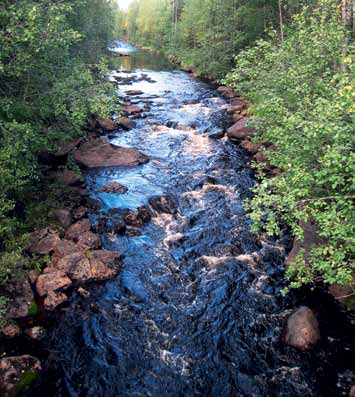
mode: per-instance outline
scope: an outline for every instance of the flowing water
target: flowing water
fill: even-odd
[[[283,325],[294,301],[285,301],[280,296],[285,248],[289,242],[286,233],[281,240],[272,242],[258,238],[249,231],[250,222],[243,212],[243,201],[249,196],[254,180],[246,155],[228,139],[213,140],[208,135],[227,126],[226,101],[208,84],[175,69],[160,56],[142,51],[134,52],[131,46],[123,44],[130,57],[115,58],[110,80],[118,82],[118,96],[145,109],[142,117],[135,119],[137,127],[129,131],[119,131],[108,139],[115,145],[138,148],[151,158],[144,166],[129,168],[109,168],[87,173],[87,182],[91,197],[102,201],[102,209],[91,216],[94,222],[104,219],[113,229],[102,233],[104,248],[124,253],[123,268],[115,279],[104,284],[90,287],[91,297],[85,300],[77,296],[72,297],[71,305],[62,316],[51,338],[49,367],[55,367],[56,385],[50,376],[44,381],[36,395],[81,397],[148,396],[157,397],[174,396],[335,396],[340,391],[335,387],[338,380],[332,366],[334,358],[326,338],[314,352],[302,354],[284,346],[282,340]],[[124,210],[147,206],[150,197],[166,195],[177,203],[178,211],[172,214],[154,212],[152,220],[131,237],[114,233],[115,226]],[[128,187],[128,192],[122,195],[99,193],[100,186],[116,181]],[[140,89],[144,93],[139,96],[126,96],[125,90]]]

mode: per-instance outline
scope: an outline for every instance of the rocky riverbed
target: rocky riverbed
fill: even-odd
[[[17,393],[19,385],[33,384],[32,388],[22,387],[30,396],[235,396],[329,396],[348,395],[353,383],[353,340],[351,324],[325,289],[304,290],[283,299],[280,292],[285,285],[283,276],[287,254],[293,245],[286,229],[277,241],[253,235],[243,207],[244,200],[250,197],[255,180],[249,161],[256,160],[271,177],[283,171],[270,167],[264,154],[272,144],[256,145],[250,139],[256,134],[249,122],[248,103],[228,87],[215,87],[173,67],[156,56],[138,52],[137,56],[123,57],[109,77],[123,103],[121,115],[108,120],[93,120],[88,129],[88,138],[71,143],[56,153],[43,153],[43,161],[51,165],[48,177],[57,180],[70,191],[71,204],[53,211],[54,225],[34,232],[28,250],[30,255],[48,256],[47,266],[13,288],[18,292],[18,300],[8,317],[13,321],[12,328],[5,329],[5,357],[0,361],[1,387],[6,396]],[[64,167],[68,158],[73,158],[82,169],[85,181]],[[49,317],[55,323],[46,331]]]

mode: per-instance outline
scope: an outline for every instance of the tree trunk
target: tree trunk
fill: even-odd
[[[283,45],[284,40],[284,36],[283,21],[283,15],[282,4],[282,0],[278,0],[279,10],[279,15],[280,33],[281,42]]]
[[[350,42],[352,38],[354,31],[353,33],[354,11],[354,4],[352,0],[342,0],[342,19],[344,27],[346,31],[346,35],[345,40],[343,51],[343,56],[345,57],[349,54],[349,50]]]

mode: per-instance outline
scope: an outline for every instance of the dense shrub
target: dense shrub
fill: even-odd
[[[291,286],[295,287],[313,280],[321,279],[328,283],[348,284],[352,277],[351,257],[354,249],[354,239],[352,231],[352,220],[354,154],[353,150],[354,93],[352,82],[353,61],[350,56],[342,57],[345,35],[336,1],[320,0],[317,7],[305,10],[294,18],[286,33],[283,45],[273,33],[269,40],[262,40],[254,47],[240,53],[236,58],[236,68],[227,76],[226,83],[233,85],[240,93],[252,101],[251,111],[257,117],[259,134],[257,141],[273,143],[273,148],[266,153],[272,165],[282,170],[281,175],[271,178],[263,176],[255,191],[255,196],[250,205],[255,230],[265,229],[271,234],[278,234],[280,222],[288,224],[297,238],[303,238],[302,222],[311,221],[315,224],[323,243],[314,247],[310,256],[306,261],[301,252],[295,264],[288,269],[288,276],[292,281]]]

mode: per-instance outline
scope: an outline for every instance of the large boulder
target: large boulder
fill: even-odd
[[[111,145],[108,141],[100,139],[88,141],[81,145],[74,155],[75,159],[79,165],[90,168],[101,167],[117,167],[121,166],[123,167],[139,165],[148,162],[148,157],[136,149],[126,148]]]
[[[77,247],[81,250],[85,250],[96,249],[100,247],[101,245],[101,240],[99,236],[90,231],[87,231],[80,236],[77,243]]]
[[[60,239],[58,232],[50,228],[44,228],[36,231],[31,234],[30,243],[28,247],[28,251],[33,254],[44,255],[50,254],[54,251],[57,244],[59,243]]]
[[[243,140],[240,145],[243,149],[250,153],[255,154],[258,152],[262,145],[257,143],[254,143],[249,140]]]
[[[238,96],[237,95],[237,94],[231,87],[221,86],[217,88],[217,91],[221,93],[224,97],[228,99],[232,99]]]
[[[67,231],[65,237],[69,240],[78,241],[81,235],[91,230],[91,224],[89,220],[87,219],[82,219],[74,224],[70,226],[70,227]]]
[[[238,121],[227,130],[227,136],[231,139],[243,140],[252,136],[256,136],[256,130],[248,126],[248,122],[250,122],[251,118],[245,117],[242,118],[242,119]]]
[[[44,309],[49,311],[53,311],[60,305],[68,300],[68,298],[64,293],[55,291],[50,291],[46,297],[45,298],[43,304]]]
[[[69,187],[77,187],[83,185],[83,181],[80,175],[79,175],[73,171],[69,170],[65,170],[63,171],[57,172],[55,176],[58,181]]]
[[[1,358],[0,363],[0,395],[4,397],[10,397],[18,395],[27,391],[36,378],[41,369],[41,362],[36,358],[29,355],[22,355],[24,356],[8,357]]]
[[[319,325],[317,318],[314,313],[309,307],[301,306],[289,317],[286,325],[285,334],[285,343],[290,346],[298,350],[302,351],[306,351],[311,349],[318,342],[320,338],[320,334]]]
[[[125,117],[121,117],[119,120],[119,124],[123,129],[128,130],[132,129],[136,127],[136,125],[135,121],[129,118]]]
[[[102,129],[108,131],[112,131],[117,130],[118,127],[117,122],[111,119],[100,119],[98,120],[97,121],[97,126]]]
[[[59,261],[56,266],[57,268],[65,273],[74,281],[78,283],[83,283],[91,281],[101,281],[110,279],[116,276],[118,269],[108,266],[109,260],[107,259],[105,264],[103,261],[94,251],[87,254],[80,252],[66,256]]]
[[[42,297],[46,296],[51,292],[62,290],[69,288],[72,284],[72,282],[66,275],[63,271],[57,270],[53,268],[46,268],[44,273],[39,276],[36,283],[36,287],[38,295]]]
[[[64,227],[68,227],[71,225],[72,221],[72,217],[71,212],[69,209],[61,208],[59,209],[57,209],[53,210],[51,215],[55,222],[59,223],[60,225]]]
[[[310,256],[313,247],[321,244],[323,240],[319,235],[316,225],[312,221],[308,220],[307,222],[301,221],[300,225],[303,230],[303,240],[295,239],[294,240],[292,249],[289,254],[286,260],[286,266],[288,267],[293,264],[298,256],[303,249],[304,253],[304,258],[307,264],[307,260]]]

